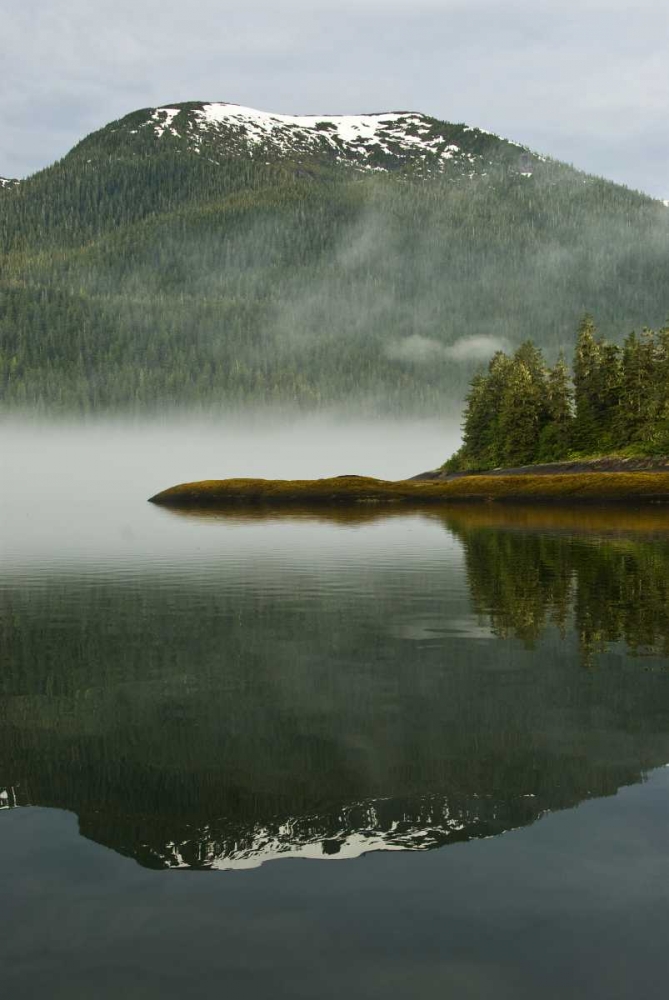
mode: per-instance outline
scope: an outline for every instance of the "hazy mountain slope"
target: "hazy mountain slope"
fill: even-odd
[[[497,136],[412,113],[319,117],[271,116],[232,105],[190,104],[138,111],[82,140],[62,161],[4,192],[0,210],[0,386],[6,404],[82,407],[281,400],[318,404],[354,396],[377,407],[457,406],[473,365],[504,341],[512,344],[530,336],[552,352],[571,343],[576,323],[586,309],[595,313],[607,334],[620,337],[632,326],[661,323],[669,314],[666,266],[669,250],[669,213],[662,203],[542,158]]]

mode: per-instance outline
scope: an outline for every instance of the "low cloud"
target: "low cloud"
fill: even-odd
[[[482,335],[459,338],[449,345],[444,344],[437,340],[419,335],[412,335],[391,343],[386,350],[387,356],[392,360],[415,364],[425,364],[440,360],[449,360],[461,363],[477,361],[486,361],[497,351],[510,349],[509,341],[504,338]]]
[[[487,335],[478,335],[469,337],[459,338],[451,345],[446,348],[446,355],[453,360],[463,362],[488,360],[496,351],[508,351],[510,347],[509,341],[505,339]]]

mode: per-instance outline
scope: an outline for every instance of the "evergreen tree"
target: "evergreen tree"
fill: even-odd
[[[542,350],[538,347],[530,340],[525,340],[517,349],[514,354],[514,361],[521,363],[525,366],[529,373],[533,384],[545,391],[548,372],[544,357]]]
[[[590,315],[586,315],[579,326],[573,364],[574,374],[574,392],[575,414],[573,429],[573,444],[576,449],[585,452],[596,449],[599,429],[597,406],[601,376],[601,346],[593,319]]]
[[[487,411],[486,404],[486,384],[489,376],[478,372],[471,380],[470,387],[465,400],[465,407],[463,421],[463,447],[461,451],[462,457],[471,455],[471,460],[475,465],[477,456],[482,456],[486,450],[486,443],[489,436],[491,422],[494,416]]]
[[[498,351],[493,356],[489,364],[487,374],[476,375],[472,380],[465,410],[463,430],[464,445],[460,457],[463,468],[493,468],[502,462],[504,453],[499,425],[500,413],[512,363],[504,352]]]
[[[600,358],[599,377],[595,387],[596,393],[594,404],[597,415],[597,427],[596,446],[598,451],[610,451],[620,446],[621,442],[617,435],[621,399],[623,370],[621,360],[621,353],[619,347],[612,343],[600,341]]]
[[[541,433],[538,451],[538,460],[546,462],[555,461],[565,457],[571,447],[573,428],[573,393],[569,371],[563,354],[561,351],[557,363],[548,371],[547,386],[547,399],[548,419]]]
[[[660,351],[656,345],[654,332],[645,329],[639,337],[633,332],[626,339],[623,346],[621,404],[618,424],[619,434],[624,443],[635,443],[652,439],[656,432],[656,422],[660,414],[661,402],[658,380],[660,369]]]
[[[502,401],[499,420],[499,446],[503,464],[511,466],[530,464],[536,460],[537,448],[542,429],[547,420],[546,399],[542,381],[538,381],[527,364],[516,356],[512,361]]]
[[[669,326],[656,333],[647,329],[639,336],[632,334],[626,338],[623,350],[597,336],[593,320],[587,316],[580,325],[575,352],[573,387],[563,353],[552,368],[546,368],[541,350],[530,342],[524,342],[511,358],[498,351],[491,360],[487,373],[478,373],[471,382],[464,422],[464,446],[447,467],[466,469],[486,469],[501,465],[523,465],[561,460],[572,454],[606,454],[628,446],[634,454],[669,453]]]
[[[665,454],[669,453],[669,325],[658,332],[656,348],[654,390],[655,441],[658,451]]]

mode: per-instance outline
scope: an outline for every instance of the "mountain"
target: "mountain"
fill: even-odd
[[[108,154],[124,150],[140,154],[155,151],[157,139],[161,149],[193,153],[214,159],[219,165],[231,155],[266,160],[287,159],[310,160],[349,165],[358,169],[388,171],[402,169],[438,171],[453,167],[459,173],[480,173],[503,161],[518,172],[528,174],[541,159],[525,148],[478,129],[447,123],[416,112],[394,112],[358,115],[300,116],[273,114],[228,103],[187,103],[135,112],[84,140],[76,149],[77,156]]]
[[[669,254],[669,216],[665,204],[584,173],[482,130],[408,111],[342,116],[274,115],[230,104],[189,102],[136,111],[85,138],[62,160],[18,184],[4,186],[0,206],[0,382],[1,404],[49,409],[144,408],[174,403],[223,406],[274,401],[315,407],[341,401],[382,409],[458,408],[471,371],[498,347],[512,347],[530,336],[551,355],[570,347],[583,312],[594,312],[604,334],[618,340],[633,327],[661,324],[669,314],[666,262]]]
[[[19,183],[17,179],[12,179],[8,178],[0,177],[0,191],[11,188]]]

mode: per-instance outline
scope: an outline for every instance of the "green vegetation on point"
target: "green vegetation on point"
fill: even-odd
[[[486,372],[477,372],[470,384],[463,421],[463,446],[443,467],[448,471],[470,471],[548,463],[582,456],[590,458],[600,455],[640,456],[669,454],[669,327],[630,334],[620,347],[598,336],[592,318],[586,316],[579,328],[571,375],[562,355],[552,368],[546,364],[541,349],[528,340],[511,356],[499,350],[491,359]]]

